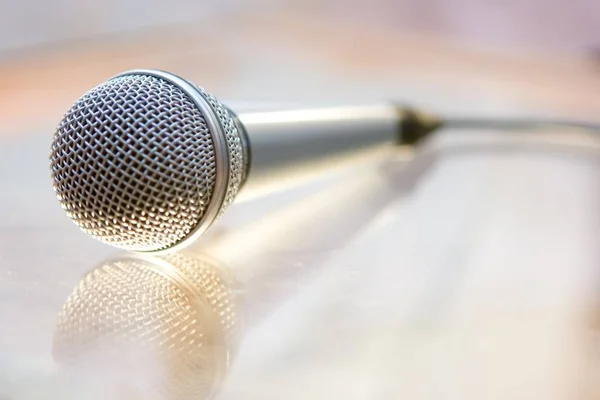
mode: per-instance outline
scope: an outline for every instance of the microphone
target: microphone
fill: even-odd
[[[128,250],[143,251],[177,250],[194,241],[228,208],[242,187],[280,178],[284,171],[295,173],[315,164],[321,172],[326,162],[332,167],[344,158],[381,145],[413,143],[435,127],[437,122],[413,124],[417,129],[403,129],[409,120],[417,120],[417,114],[408,114],[394,104],[235,114],[211,95],[188,81],[168,72],[152,70],[134,70],[119,75],[87,92],[66,112],[55,133],[51,147],[50,168],[54,191],[67,214],[81,229],[102,242]]]
[[[441,119],[392,104],[236,114],[203,89],[176,75],[159,70],[134,70],[120,74],[86,93],[67,111],[54,134],[50,157],[50,168],[53,187],[61,206],[76,225],[96,239],[119,248],[141,252],[178,250],[193,242],[221,216],[237,196],[240,189],[283,179],[283,175],[296,180],[300,172],[310,169],[321,171],[376,148],[397,145],[413,145],[441,127],[464,129],[525,129],[551,127],[566,127],[598,131],[598,125],[565,121],[486,119],[467,118]]]

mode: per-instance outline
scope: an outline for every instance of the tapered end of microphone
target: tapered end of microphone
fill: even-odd
[[[88,91],[66,112],[55,133],[51,148],[50,165],[53,187],[63,209],[81,229],[102,242],[128,250],[151,251],[179,248],[209,227],[233,200],[243,182],[247,156],[241,142],[241,126],[235,122],[233,114],[211,95],[187,81],[167,72],[147,70],[125,72]]]

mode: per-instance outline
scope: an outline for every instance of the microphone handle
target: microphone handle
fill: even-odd
[[[306,175],[313,171],[318,173],[329,167],[336,167],[367,153],[366,150],[384,147],[390,148],[393,143],[401,143],[401,125],[404,119],[403,109],[391,104],[368,105],[242,113],[238,114],[239,121],[247,135],[247,150],[250,161],[242,195],[247,191],[249,186],[255,188],[270,183],[282,184],[286,176],[297,182],[300,175]]]
[[[350,162],[358,162],[361,157],[372,155],[381,156],[382,151],[389,151],[397,145],[413,145],[440,128],[456,130],[476,130],[531,131],[551,129],[566,129],[600,133],[600,123],[595,122],[532,118],[457,117],[440,118],[392,103],[380,104],[241,113],[237,116],[246,140],[243,147],[248,155],[249,164],[246,169],[246,181],[238,199],[259,192],[272,190],[272,186],[284,186],[288,184],[296,184],[303,178],[321,174],[326,170],[341,166]]]

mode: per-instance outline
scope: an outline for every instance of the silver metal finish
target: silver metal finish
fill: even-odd
[[[310,169],[312,165],[318,166],[321,173],[325,164],[334,165],[346,157],[360,152],[364,149],[387,143],[392,144],[399,140],[399,112],[397,107],[392,104],[380,104],[337,107],[327,107],[315,109],[304,109],[243,113],[237,114],[246,130],[251,143],[251,162],[250,171],[246,185],[250,187],[260,186],[280,177],[288,171],[293,172]]]
[[[161,71],[138,70],[124,73],[91,90],[78,100],[64,116],[55,133],[50,158],[53,185],[59,201],[71,219],[83,230],[103,242],[129,250],[148,251],[180,248],[207,229],[232,201],[241,185],[243,154],[238,131],[229,113],[216,99],[177,76]]]

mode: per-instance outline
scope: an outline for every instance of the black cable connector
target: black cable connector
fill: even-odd
[[[398,144],[403,145],[414,145],[440,128],[443,124],[441,120],[431,115],[400,106],[397,107],[398,115],[399,131],[398,140]]]

